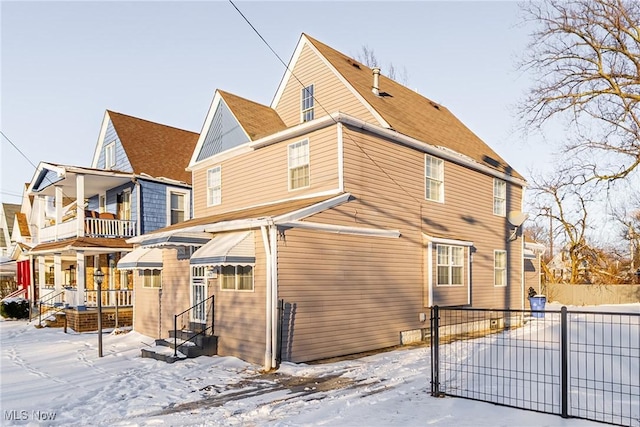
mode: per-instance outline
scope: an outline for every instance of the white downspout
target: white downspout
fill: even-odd
[[[271,286],[272,296],[271,300],[272,330],[272,337],[271,341],[272,349],[272,367],[276,367],[277,363],[276,359],[277,355],[278,335],[277,337],[278,327],[278,312],[277,308],[278,302],[278,283],[277,260],[277,227],[271,224],[270,229],[271,257]]]
[[[271,302],[272,290],[271,261],[272,257],[267,226],[261,226],[261,233],[265,252],[266,276],[265,280],[266,288],[265,294],[266,306],[266,311],[265,344],[264,370],[269,371],[272,366],[272,348],[271,341],[272,331]]]

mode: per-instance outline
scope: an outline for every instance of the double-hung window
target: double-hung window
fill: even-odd
[[[464,247],[445,245],[437,245],[437,286],[460,286],[464,285]]]
[[[185,221],[190,218],[190,195],[188,191],[173,189],[168,189],[167,194],[167,223],[170,225]]]
[[[440,202],[444,201],[444,160],[429,155],[425,155],[425,199]]]
[[[309,167],[309,140],[304,140],[288,145],[288,164],[289,186],[289,190],[293,190],[310,186]]]
[[[207,205],[210,206],[219,205],[221,202],[221,166],[217,166],[207,171]]]
[[[314,86],[313,84],[303,88],[301,96],[301,118],[302,122],[310,121],[314,119]]]
[[[146,269],[144,270],[140,270],[139,274],[142,279],[142,283],[144,288],[162,288],[161,275],[161,270],[157,269]]]
[[[221,287],[223,290],[254,291],[253,270],[253,266],[239,266],[227,265],[221,267]]]
[[[506,251],[502,250],[494,250],[494,286],[506,286],[507,282],[507,257]]]
[[[502,216],[506,216],[506,182],[500,179],[494,178],[493,193],[493,211],[494,215]]]

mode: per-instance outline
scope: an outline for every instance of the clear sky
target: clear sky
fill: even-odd
[[[35,166],[41,161],[81,166],[90,166],[105,109],[197,132],[200,132],[216,87],[268,106],[286,69],[228,1],[174,2],[144,1],[130,2],[15,2],[1,1],[1,101],[0,122],[2,132],[25,154],[29,161],[2,137],[0,195],[3,202],[19,203],[23,184],[31,180]],[[516,68],[516,60],[527,44],[527,30],[519,25],[520,12],[516,2],[436,2],[432,1],[410,2],[256,2],[236,1],[237,5],[280,57],[288,63],[302,31],[344,53],[355,56],[365,44],[374,51],[385,73],[390,63],[408,73],[408,86],[425,96],[446,106],[525,177],[533,169],[544,167],[550,147],[539,141],[525,140],[515,129],[517,122],[512,109],[530,83]]]

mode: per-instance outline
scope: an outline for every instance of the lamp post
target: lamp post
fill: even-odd
[[[102,308],[101,291],[101,287],[104,278],[104,274],[99,267],[94,273],[94,280],[96,285],[97,299],[97,312],[98,342],[98,357],[103,357],[102,346]]]

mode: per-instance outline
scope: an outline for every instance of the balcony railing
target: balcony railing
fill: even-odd
[[[136,222],[131,220],[106,219],[102,218],[84,218],[84,235],[90,237],[110,237],[127,238],[136,236]],[[39,230],[39,239],[41,243],[67,238],[75,237],[78,235],[77,230],[77,223],[78,219],[74,218],[64,222],[44,227]]]
[[[107,290],[102,290],[101,301],[103,307],[121,307],[132,306],[133,290],[125,289],[126,290],[114,289]],[[97,290],[85,290],[85,302],[87,307],[97,307]]]

